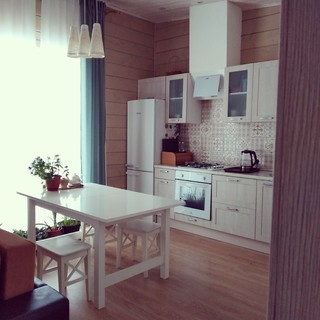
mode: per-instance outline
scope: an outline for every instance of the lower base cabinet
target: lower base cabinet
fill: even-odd
[[[255,238],[255,210],[251,209],[232,206],[224,204],[217,203],[213,205],[212,211],[214,219],[213,224],[213,228],[219,231],[225,232],[231,234],[253,239]]]
[[[271,235],[272,207],[273,185],[269,178],[266,180],[243,177],[212,174],[212,196],[211,221],[185,215],[175,212],[173,208],[170,215],[171,219],[182,222],[209,229],[220,231],[229,234],[255,240],[266,243],[270,243]],[[155,194],[160,196],[175,199],[175,169],[171,169],[156,167],[155,172],[154,186]]]
[[[154,190],[154,194],[159,196],[168,198],[173,199],[175,198],[175,170],[173,169],[167,169],[155,168]],[[173,209],[171,209],[170,218],[174,219],[174,213]]]
[[[268,181],[261,181],[263,180],[257,182],[257,198],[256,221],[256,239],[263,242],[270,243],[271,239],[272,213],[273,193],[273,186],[272,182]]]
[[[212,228],[223,232],[248,238],[255,239],[255,225],[256,203],[256,180],[254,179],[243,178],[228,176],[223,176],[213,175],[212,180]]]

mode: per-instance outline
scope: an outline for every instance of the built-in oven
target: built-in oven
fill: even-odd
[[[212,175],[209,173],[205,173],[192,171],[176,170],[175,177],[176,186],[175,189],[175,199],[185,201],[185,205],[181,206],[175,207],[174,212],[190,216],[207,220],[211,220],[211,187]]]

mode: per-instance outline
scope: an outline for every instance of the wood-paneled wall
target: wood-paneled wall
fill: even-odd
[[[275,60],[279,58],[280,28],[280,6],[273,6],[273,7],[244,11],[242,17],[242,27],[241,50],[241,64],[271,60]]]
[[[108,9],[106,17],[105,35],[106,57],[106,105],[107,121],[106,136],[107,184],[111,186],[126,188],[125,168],[126,158],[126,101],[137,98],[137,79],[165,75],[174,71],[189,72],[189,20],[184,20],[165,23],[155,24],[121,13]],[[280,6],[246,11],[243,12],[242,35],[241,63],[247,63],[278,59],[280,19]]]
[[[106,73],[106,123],[106,162],[107,184],[115,187],[126,188],[126,173],[125,175],[126,153],[127,101],[132,100],[137,98],[137,80],[143,78],[152,77],[154,73],[154,24],[131,16],[108,9],[106,14],[105,33],[105,41],[106,57],[105,61]]]
[[[320,23],[319,17],[320,7],[320,0],[310,0],[307,4],[299,0],[283,0],[281,18],[281,38],[279,72],[279,85],[275,163],[271,253],[270,268],[270,283],[268,320],[320,320],[320,216],[319,212],[320,202],[320,145],[319,141],[320,131],[319,123],[320,117],[320,94],[319,90],[320,78],[320,59],[319,55],[320,47],[320,39],[319,35]]]
[[[162,76],[172,72],[177,72],[179,71],[183,73],[188,72],[189,68],[189,20],[183,20],[174,22],[155,24],[155,76]]]

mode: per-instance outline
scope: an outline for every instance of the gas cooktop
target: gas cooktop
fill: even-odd
[[[196,162],[185,162],[184,164],[180,164],[179,167],[183,167],[194,168],[210,170],[219,170],[224,169],[224,165],[219,163],[214,163]]]

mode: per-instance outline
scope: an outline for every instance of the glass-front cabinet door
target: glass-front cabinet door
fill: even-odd
[[[226,67],[225,82],[225,103],[224,114],[227,120],[227,121],[246,122],[251,121],[252,90],[253,64],[248,64],[246,65],[242,65],[231,67]]]
[[[190,73],[186,73],[166,76],[166,123],[201,123],[201,102],[193,98],[193,94],[194,84]]]
[[[167,123],[184,123],[186,120],[186,110],[187,78],[187,74],[180,74],[178,75],[167,76],[166,81],[166,89],[167,95],[166,93],[167,103],[166,102],[167,109]]]

